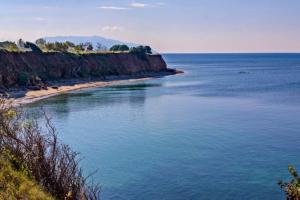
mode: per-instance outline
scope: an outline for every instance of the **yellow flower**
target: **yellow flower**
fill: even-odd
[[[17,113],[16,112],[15,110],[11,109],[10,109],[5,113],[5,117],[8,117],[6,118],[11,119],[15,117]]]
[[[73,192],[69,191],[66,196],[65,199],[66,200],[71,198],[72,197],[72,193]]]

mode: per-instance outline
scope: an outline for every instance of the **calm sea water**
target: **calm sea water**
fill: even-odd
[[[287,165],[291,163],[300,170],[300,54],[174,54],[164,56],[169,66],[184,70],[185,74],[115,87],[92,89],[74,92],[45,100],[28,106],[29,111],[37,111],[41,105],[50,113],[59,132],[60,139],[71,146],[84,157],[82,164],[86,174],[98,169],[95,179],[101,183],[103,199],[145,200],[234,199],[283,199],[284,197],[276,182],[281,179],[288,179]]]

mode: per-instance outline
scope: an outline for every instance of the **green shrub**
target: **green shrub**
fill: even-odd
[[[25,48],[28,48],[32,50],[32,52],[35,52],[42,53],[42,51],[38,46],[33,43],[29,42],[26,42],[25,44]]]
[[[20,51],[20,50],[16,44],[15,42],[7,41],[3,41],[5,42],[0,42],[0,48],[1,48],[8,51],[16,52]]]
[[[290,175],[291,173],[292,178],[290,181],[286,182],[281,181],[278,183],[281,188],[285,193],[287,197],[288,200],[300,200],[300,177],[299,177],[297,172],[292,165],[289,165],[288,168]]]
[[[147,46],[136,46],[138,47],[134,47],[130,48],[129,53],[135,54],[136,55],[140,58],[144,60],[146,60],[146,55],[148,54],[152,54],[152,50],[151,47]]]
[[[118,52],[119,51],[120,52],[129,51],[129,47],[126,45],[113,45],[110,49],[110,51],[114,52]]]
[[[94,48],[92,43],[88,42],[85,44],[85,46],[87,51],[93,51]]]
[[[81,52],[85,51],[84,44],[82,43],[79,44],[74,47],[74,49],[77,53],[81,53]]]
[[[35,43],[37,45],[41,48],[44,48],[46,43],[46,40],[42,38],[40,38],[36,40]]]

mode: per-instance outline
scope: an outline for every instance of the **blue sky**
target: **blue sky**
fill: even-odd
[[[150,45],[161,52],[300,52],[300,0],[143,0],[44,0],[0,0],[0,40],[23,38],[30,41],[45,36],[70,35],[98,35],[121,40]]]

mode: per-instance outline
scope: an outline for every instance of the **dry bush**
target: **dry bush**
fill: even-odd
[[[288,170],[292,177],[292,179],[287,182],[279,181],[279,185],[286,195],[286,199],[289,200],[300,200],[300,178],[297,172],[293,166],[291,165],[289,165],[288,168]]]
[[[45,122],[45,128],[41,128],[36,119],[35,121],[25,116],[21,109],[13,108],[10,103],[0,100],[0,139],[1,153],[8,150],[15,158],[15,167],[24,167],[28,170],[30,175],[44,188],[57,199],[70,200],[93,200],[99,199],[100,189],[99,185],[94,185],[90,186],[87,182],[87,178],[83,176],[81,168],[79,166],[78,154],[71,150],[69,146],[59,142],[57,136],[57,132],[50,119],[46,114],[44,114]]]

